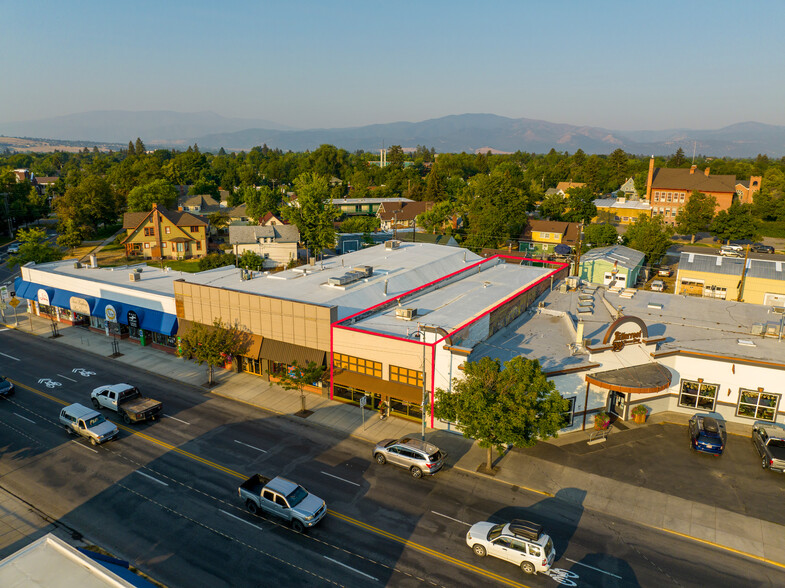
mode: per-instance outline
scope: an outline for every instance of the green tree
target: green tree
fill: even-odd
[[[430,209],[422,213],[416,217],[416,224],[428,232],[436,233],[444,227],[449,221],[455,212],[455,204],[448,200],[437,204]]]
[[[693,190],[686,203],[680,210],[677,216],[676,223],[676,229],[680,234],[687,235],[691,235],[691,243],[695,242],[696,233],[703,231],[708,231],[715,214],[717,203],[715,196],[703,194],[697,190]]]
[[[680,146],[674,155],[671,159],[669,163],[669,167],[675,167],[677,168],[682,166],[686,161],[685,155],[683,150]]]
[[[405,157],[402,147],[399,145],[391,145],[387,151],[387,161],[388,165],[394,168],[403,168]]]
[[[209,214],[208,219],[209,224],[213,227],[218,231],[225,229],[231,223],[231,219],[229,215],[226,211],[222,210],[218,210],[213,212]]]
[[[128,146],[127,153],[129,157],[135,155],[135,150],[133,141],[129,141]]]
[[[304,416],[308,414],[304,389],[308,385],[312,385],[316,384],[322,380],[325,374],[325,367],[309,360],[306,365],[302,367],[296,360],[288,370],[278,375],[280,378],[280,385],[286,390],[296,390],[300,392],[301,402],[301,414]]]
[[[717,238],[724,241],[748,239],[753,240],[759,238],[759,225],[752,213],[752,205],[734,202],[727,210],[722,210],[718,212],[711,224],[710,229],[711,234]]]
[[[8,267],[11,269],[29,262],[42,263],[54,261],[62,259],[63,255],[62,251],[57,247],[52,246],[46,242],[47,237],[45,228],[33,227],[28,228],[20,228],[17,232],[17,239],[20,243],[18,253],[10,257],[8,261]]]
[[[154,203],[173,210],[177,206],[178,193],[176,188],[166,180],[160,179],[144,185],[133,188],[128,195],[126,200],[128,210],[132,212],[146,212],[152,210],[152,204]]]
[[[198,265],[199,271],[203,271],[235,264],[235,255],[231,253],[222,254],[224,253],[211,253],[198,260]]]
[[[137,137],[135,144],[135,154],[141,156],[141,155],[145,155],[146,151],[145,145],[139,137]]]
[[[69,219],[59,226],[60,232],[56,240],[59,246],[71,249],[79,246],[84,239],[84,235],[81,228],[73,220]]]
[[[246,215],[257,223],[269,212],[277,214],[281,203],[280,192],[276,192],[266,185],[259,188],[247,185],[239,189],[238,194],[246,206]]]
[[[547,218],[554,221],[559,221],[563,220],[567,210],[567,202],[565,198],[559,194],[551,194],[546,196],[540,205],[540,213]]]
[[[368,233],[373,232],[380,228],[380,220],[378,217],[362,216],[353,216],[355,217],[350,217],[340,223],[340,231],[343,233]]]
[[[62,228],[70,219],[74,226],[78,226],[84,235],[90,235],[98,225],[115,222],[119,213],[119,203],[116,195],[107,181],[103,178],[95,176],[86,176],[77,185],[67,189],[65,194],[55,201],[55,211]]]
[[[179,338],[178,354],[183,358],[194,361],[199,365],[208,364],[208,386],[213,386],[213,367],[224,365],[229,358],[235,358],[235,360],[247,350],[250,345],[251,339],[250,335],[239,327],[237,323],[230,326],[225,324],[219,319],[215,319],[212,326],[199,323],[191,323],[190,328],[184,335]]]
[[[263,270],[264,266],[264,259],[258,254],[250,250],[245,250],[239,257],[237,267],[248,269],[248,270],[259,271]]]
[[[538,361],[518,356],[504,363],[504,370],[499,360],[485,357],[476,362],[464,363],[464,378],[453,380],[453,392],[437,389],[434,411],[437,418],[458,424],[465,437],[476,439],[480,446],[487,450],[487,470],[492,471],[492,448],[502,453],[509,444],[521,447],[529,447],[540,441],[556,435],[565,423],[564,413],[568,410],[568,402],[556,390],[554,384],[543,375]]]
[[[218,200],[220,200],[219,190],[217,184],[213,181],[200,179],[188,188],[188,195],[209,195]]]
[[[663,217],[659,215],[652,217],[641,215],[628,227],[625,236],[628,246],[645,254],[648,264],[657,264],[665,254],[671,243],[670,238],[674,231],[672,227],[664,222]]]
[[[583,231],[584,234],[583,239],[585,245],[591,244],[592,247],[599,247],[612,245],[618,243],[618,231],[612,224],[588,224]]]
[[[627,155],[620,147],[612,152],[609,158],[609,163],[611,170],[611,175],[610,180],[613,186],[616,188],[622,185],[626,180],[628,176],[628,171],[629,165]]]
[[[283,208],[281,212],[284,219],[296,225],[304,242],[316,254],[321,253],[324,249],[335,246],[335,232],[334,223],[341,215],[340,210],[333,206],[329,197],[329,187],[327,177],[308,172],[296,177],[294,184],[297,200],[295,204]]]
[[[589,223],[593,218],[597,216],[597,209],[594,203],[595,197],[594,192],[587,186],[582,187],[575,187],[568,189],[567,194],[566,203],[567,211],[564,215],[564,219],[570,222],[576,222]]]

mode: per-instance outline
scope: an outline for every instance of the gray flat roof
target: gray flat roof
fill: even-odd
[[[741,276],[744,265],[744,258],[689,252],[681,252],[679,262],[679,269],[720,274]],[[785,281],[785,262],[781,260],[769,260],[750,258],[746,262],[747,270],[746,275],[752,277]]]
[[[85,266],[78,268],[74,266],[75,260],[66,260],[26,266],[23,269],[23,277],[25,268],[30,271],[30,281],[38,282],[35,276],[38,271],[66,278],[59,283],[63,285],[51,284],[57,287],[78,291],[74,288],[69,288],[67,284],[67,278],[74,278],[100,284],[109,284],[135,291],[146,292],[159,295],[174,297],[174,292],[172,284],[175,280],[193,275],[186,272],[157,268],[142,264],[132,265],[110,268],[92,268]],[[138,273],[140,280],[133,282],[128,276],[132,273]]]
[[[636,250],[620,245],[614,245],[610,246],[594,248],[581,255],[581,263],[588,261],[603,260],[611,262],[615,262],[619,265],[626,268],[633,269],[642,263],[644,258],[644,254]]]

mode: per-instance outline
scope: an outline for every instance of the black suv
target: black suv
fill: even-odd
[[[753,243],[750,247],[750,251],[757,253],[774,254],[774,247],[760,243]]]
[[[726,433],[724,425],[712,417],[699,415],[693,415],[689,422],[689,431],[691,446],[693,450],[718,456],[722,454],[726,441]]]

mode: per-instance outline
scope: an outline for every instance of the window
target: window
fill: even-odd
[[[394,381],[413,386],[423,387],[422,372],[401,367],[395,366],[390,366],[390,381]]]
[[[682,192],[679,196],[679,200],[680,202],[684,202],[685,200],[685,194],[683,193]]]
[[[542,239],[550,239],[551,236],[550,233],[542,233],[540,234]]]
[[[715,384],[707,384],[700,381],[691,381],[683,380],[681,384],[681,390],[679,400],[679,405],[685,407],[713,411],[719,386]]]
[[[169,226],[165,226],[165,234],[170,234],[171,232],[171,227]]]
[[[654,200],[654,202],[659,202],[659,193],[655,193]]]
[[[671,202],[672,200],[672,198],[671,193],[668,193],[667,198],[667,202]]]
[[[197,226],[191,226],[190,228],[190,232],[194,233],[199,232],[199,227]]]
[[[333,362],[335,367],[346,369],[350,371],[375,377],[382,378],[382,363],[376,362],[342,354],[333,353]]]
[[[163,241],[165,242],[162,242],[162,248],[167,248],[167,242]]]
[[[736,414],[738,416],[769,421],[774,423],[780,398],[779,394],[766,393],[760,389],[756,391],[747,389],[740,389],[738,408]]]
[[[145,227],[144,230],[144,235],[147,236],[155,236],[155,231],[154,227]]]
[[[151,248],[150,247],[150,243],[146,242],[144,244],[144,248],[147,249]]]
[[[196,243],[196,251],[200,251],[201,249],[201,243],[202,242],[198,241]]]
[[[564,419],[566,424],[563,426],[568,427],[573,425],[573,421],[576,397],[571,397],[566,399],[569,403],[567,411],[563,412]]]

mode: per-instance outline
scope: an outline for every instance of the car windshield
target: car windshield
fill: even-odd
[[[98,415],[88,420],[87,419],[86,424],[88,428],[91,428],[101,423],[105,422],[105,418],[101,415]]]
[[[708,433],[704,432],[699,435],[697,440],[699,442],[712,445],[720,442],[720,435],[716,433]]]
[[[492,541],[501,535],[502,531],[504,527],[504,524],[497,524],[491,528],[487,536],[487,540]]]
[[[302,486],[297,486],[286,498],[288,503],[292,507],[296,506],[305,499],[308,493]]]

